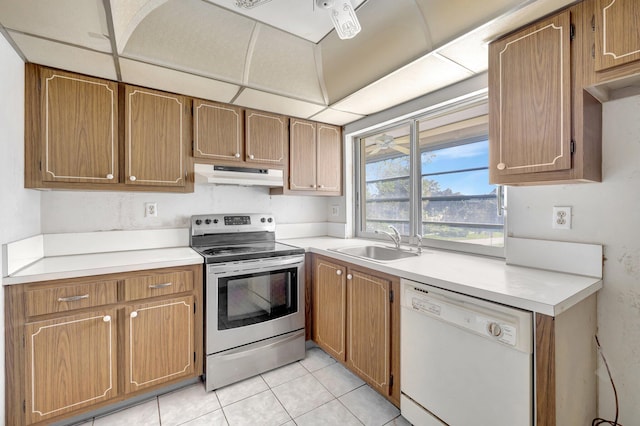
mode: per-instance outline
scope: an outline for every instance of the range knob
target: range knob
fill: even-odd
[[[263,216],[260,220],[261,223],[265,223],[266,220]]]
[[[269,224],[270,223],[274,221],[273,220],[270,216],[267,220]]]
[[[195,221],[196,226],[197,225],[201,225],[202,224],[202,220],[198,219]]]
[[[495,337],[500,337],[502,334],[502,330],[501,326],[497,323],[496,322],[492,322],[488,324],[487,329],[489,333],[490,334]]]
[[[211,224],[212,220],[210,219],[206,219],[205,222],[206,225]]]
[[[216,224],[220,221],[218,219],[214,219],[213,222],[215,224]]]

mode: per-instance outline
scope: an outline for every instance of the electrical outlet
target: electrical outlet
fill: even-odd
[[[333,217],[337,217],[339,214],[339,206],[337,205],[331,205],[331,216]]]
[[[157,217],[157,203],[155,202],[147,202],[149,203],[145,203],[145,217]]]
[[[553,207],[553,217],[552,228],[557,229],[571,229],[571,222],[572,216],[571,211],[571,207],[559,207],[555,206],[557,207]]]

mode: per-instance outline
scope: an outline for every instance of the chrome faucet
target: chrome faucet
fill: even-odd
[[[422,251],[422,239],[423,239],[422,235],[418,234],[415,234],[415,235],[417,250],[417,251],[420,255]]]
[[[389,228],[393,231],[393,233],[385,231],[375,230],[374,232],[377,234],[384,234],[388,236],[394,243],[396,249],[400,249],[400,243],[401,237],[398,231],[394,226],[390,225],[389,224]]]

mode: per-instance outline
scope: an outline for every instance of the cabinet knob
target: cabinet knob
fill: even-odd
[[[351,280],[353,278],[352,274],[347,274],[346,278],[348,279],[346,280]]]
[[[114,175],[112,174],[108,174],[107,173],[106,178],[110,180],[114,179]]]
[[[139,314],[135,311],[133,311],[132,313],[131,311],[130,317],[132,318],[136,318],[138,315]]]
[[[324,185],[318,185],[318,188],[324,188]]]
[[[249,158],[253,160],[254,159],[254,155],[252,154],[248,156],[250,157]]]
[[[110,315],[106,315],[103,317],[103,321],[105,322],[109,322],[111,321],[111,317]]]
[[[504,170],[506,167],[507,166],[503,163],[499,163],[498,165],[497,163],[497,169],[500,170]]]
[[[130,176],[129,179],[131,181],[136,181],[136,177],[134,176]]]
[[[309,186],[312,188],[316,188],[316,185],[313,184]]]
[[[240,158],[240,153],[235,153],[234,157],[235,155],[235,158]]]
[[[336,273],[338,276],[342,275],[343,271],[339,269],[337,271],[336,269]]]

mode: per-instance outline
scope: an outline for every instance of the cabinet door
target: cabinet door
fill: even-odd
[[[194,147],[193,156],[199,158],[237,162],[242,162],[244,157],[244,116],[241,108],[223,104],[195,99],[193,107],[194,111]]]
[[[283,116],[258,111],[246,110],[245,114],[246,116],[246,148],[245,161],[249,163],[258,163],[279,166],[285,166],[288,142],[288,118]]]
[[[125,346],[125,392],[130,393],[156,385],[177,379],[193,375],[195,371],[194,364],[195,350],[194,333],[194,300],[193,296],[148,303],[142,303],[129,306],[125,310],[126,315]]]
[[[71,182],[113,184],[118,182],[118,121],[117,84],[109,81],[42,68],[40,68],[42,136],[42,151],[41,168],[43,181],[56,182]]]
[[[635,61],[640,60],[640,25],[640,3],[636,0],[598,0],[596,15],[596,70],[599,71]]]
[[[177,186],[181,187],[186,185],[186,163],[185,146],[190,140],[190,102],[186,97],[132,86],[125,86],[125,109],[126,122],[125,143],[125,157],[126,183],[132,185]]]
[[[520,174],[564,170],[571,169],[571,115],[570,12],[566,11],[491,44],[489,50],[490,132],[490,182],[501,183],[501,177]]]
[[[117,355],[116,339],[115,311],[107,310],[32,323],[25,324],[26,372],[26,417],[29,424],[67,413],[111,398],[117,394],[116,365]]]
[[[339,127],[331,126],[324,124],[317,124],[317,146],[316,150],[317,166],[317,190],[324,193],[336,195],[341,195],[342,155],[341,131]]]
[[[315,342],[329,354],[338,360],[345,361],[346,357],[345,345],[346,341],[345,333],[346,329],[346,268],[341,265],[330,262],[322,258],[314,257],[314,274],[312,283],[313,325],[313,334]]]
[[[290,153],[289,184],[290,190],[300,190],[307,191],[316,189],[316,123],[295,119],[291,119],[290,132]]]
[[[348,299],[347,310],[348,314],[347,327],[347,365],[355,371],[382,394],[389,395],[391,376],[390,372],[391,362],[391,305],[390,300],[391,282],[350,268],[347,278]]]

